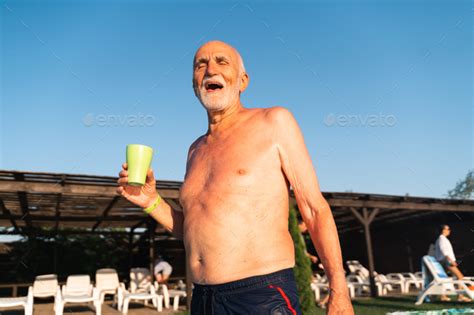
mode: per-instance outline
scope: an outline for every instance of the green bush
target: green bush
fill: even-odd
[[[311,289],[311,276],[312,278],[311,262],[309,258],[305,255],[306,247],[298,227],[298,222],[295,208],[290,207],[289,216],[289,230],[293,240],[295,248],[295,263],[294,272],[297,284],[299,299],[303,314],[316,314],[316,309],[314,295]]]

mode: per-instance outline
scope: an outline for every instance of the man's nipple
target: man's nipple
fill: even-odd
[[[246,170],[244,169],[238,169],[237,173],[240,175],[245,175],[246,174]]]

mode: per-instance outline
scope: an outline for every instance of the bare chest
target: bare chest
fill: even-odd
[[[263,133],[239,132],[223,140],[199,145],[189,159],[185,180],[181,189],[181,202],[185,208],[210,193],[215,196],[228,193],[249,195],[253,192],[258,192],[262,187],[267,186],[265,182],[281,174],[277,149],[271,139]]]

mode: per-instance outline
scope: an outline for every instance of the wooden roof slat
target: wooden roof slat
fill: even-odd
[[[11,219],[11,214],[10,212],[5,206],[2,200],[0,198],[0,208],[2,209],[2,213],[5,215],[10,217],[9,220],[14,228],[15,230],[15,232],[20,233],[20,230],[16,222],[12,217]]]
[[[58,184],[52,183],[24,182],[20,182],[0,181],[0,191],[4,192],[13,190],[18,191],[26,191],[35,193],[66,194],[86,195],[100,197],[112,197],[117,195],[116,190],[116,186],[108,185],[71,184],[66,184],[63,186]],[[163,198],[179,198],[179,191],[176,189],[158,188],[158,191]]]
[[[117,177],[76,174],[28,172],[5,170],[0,170],[0,198],[6,210],[0,211],[0,225],[11,227],[14,221],[19,229],[26,224],[21,218],[26,214],[33,227],[49,227],[53,231],[58,231],[65,227],[72,227],[98,231],[110,228],[123,227],[135,229],[141,226],[150,219],[144,215],[140,208],[134,205],[124,198],[116,194]],[[474,200],[441,199],[428,197],[397,196],[378,194],[358,193],[322,192],[331,207],[337,226],[340,231],[352,230],[361,228],[360,224],[355,216],[351,213],[350,206],[359,210],[366,207],[368,212],[376,208],[380,209],[380,213],[374,217],[373,224],[377,226],[387,223],[416,218],[423,214],[450,212],[456,211],[460,213],[474,214]],[[182,210],[179,201],[179,189],[183,183],[176,181],[157,181],[157,189],[161,196],[176,210]],[[294,204],[294,195],[290,202]]]
[[[103,219],[105,219],[112,208],[120,198],[118,195],[114,197],[113,197],[109,204],[107,206],[104,210],[102,215],[100,219],[95,223],[92,229],[93,230],[94,230],[102,223]]]

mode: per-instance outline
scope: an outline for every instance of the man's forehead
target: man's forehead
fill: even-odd
[[[212,42],[204,45],[199,48],[196,53],[194,59],[195,61],[202,58],[207,58],[215,56],[223,56],[231,58],[233,60],[237,60],[237,53],[234,48],[224,43],[216,42]]]

